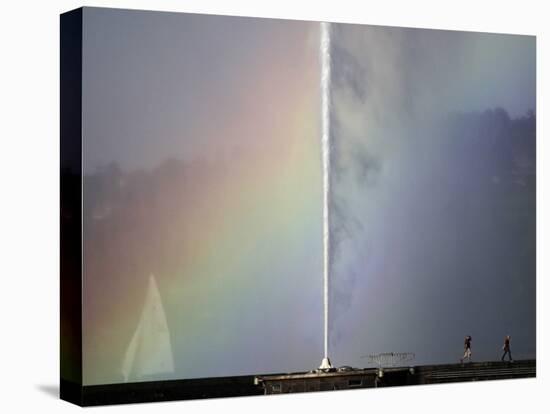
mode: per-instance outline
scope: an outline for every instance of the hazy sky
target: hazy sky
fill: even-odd
[[[230,152],[259,139],[259,131],[251,131],[257,125],[274,128],[284,127],[280,118],[285,109],[284,94],[293,86],[299,86],[302,93],[305,86],[297,84],[303,75],[304,59],[311,60],[306,69],[315,77],[317,37],[315,24],[287,21],[155,12],[134,12],[90,8],[85,11],[84,36],[84,88],[86,95],[84,103],[85,168],[88,172],[115,160],[125,168],[151,168],[169,157],[188,160],[198,157],[212,157],[213,147],[222,153]]]
[[[141,317],[151,273],[155,277],[166,316],[175,368],[156,376],[134,376],[132,380],[205,377],[308,370],[319,366],[322,356],[322,281],[319,23],[85,8],[83,57],[84,223],[84,383],[89,384],[121,382],[124,356]],[[333,249],[331,274],[330,357],[335,365],[367,366],[365,355],[378,352],[416,352],[416,363],[456,362],[461,355],[463,336],[473,335],[474,359],[498,359],[502,338],[510,333],[515,358],[535,356],[535,261],[534,118],[518,118],[535,109],[535,42],[533,37],[392,28],[332,24],[331,140],[333,158],[331,208]],[[153,351],[142,351],[140,358],[158,359]]]

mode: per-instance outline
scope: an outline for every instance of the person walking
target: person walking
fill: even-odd
[[[471,349],[471,342],[472,338],[469,334],[465,337],[464,344],[464,354],[460,361],[461,361],[462,364],[467,358],[469,362],[471,362],[471,358],[472,354]]]
[[[511,353],[510,343],[511,337],[510,335],[507,335],[504,340],[504,344],[502,348],[504,352],[501,358],[501,361],[504,361],[505,356],[508,355],[510,363],[511,362],[513,361]]]

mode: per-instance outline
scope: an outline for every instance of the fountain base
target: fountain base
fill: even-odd
[[[323,358],[322,362],[319,368],[319,370],[325,371],[329,371],[333,369],[334,369],[328,357],[324,357],[326,358]]]

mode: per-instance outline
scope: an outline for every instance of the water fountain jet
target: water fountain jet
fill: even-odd
[[[330,56],[330,23],[321,21],[320,35],[321,87],[321,134],[323,181],[323,270],[324,292],[324,356],[319,370],[326,370],[333,369],[328,355],[328,323],[329,301],[329,269],[330,265],[329,261],[330,245],[329,199],[330,191],[330,71],[331,67]]]

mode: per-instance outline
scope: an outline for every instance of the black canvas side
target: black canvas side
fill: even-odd
[[[82,8],[60,15],[60,398],[82,406],[82,273],[82,228],[81,224],[82,210],[82,138],[81,133],[82,117]]]

